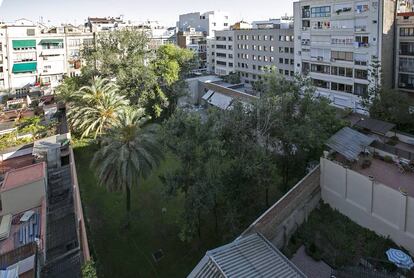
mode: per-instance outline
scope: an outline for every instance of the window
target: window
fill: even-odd
[[[270,62],[274,62],[274,57],[272,56],[270,56]]]
[[[400,36],[414,36],[414,28],[400,28]]]
[[[311,67],[311,72],[313,72],[325,74],[330,74],[330,66],[324,65],[312,64]]]
[[[279,58],[279,63],[282,64],[283,64],[283,58]]]
[[[225,66],[228,64],[226,62],[222,61],[216,61],[216,64],[219,65]]]
[[[358,13],[363,13],[369,10],[369,8],[368,4],[357,4],[356,7],[355,11]]]
[[[27,29],[27,36],[35,36],[35,29]]]
[[[289,59],[285,58],[287,59],[284,60],[285,64],[289,64]]]
[[[270,52],[274,52],[274,46],[270,46]]]
[[[331,55],[332,59],[336,60],[349,61],[353,61],[353,52],[334,51],[333,52],[332,50]]]
[[[414,56],[414,42],[400,42],[400,47],[399,54],[401,55]]]
[[[289,76],[289,70],[285,70],[285,75],[288,76]]]
[[[311,8],[311,16],[312,18],[325,17],[330,17],[331,13],[331,7],[329,6],[320,6],[322,7],[317,7]]]
[[[335,75],[340,76],[352,78],[353,76],[353,72],[352,68],[346,68],[342,67],[332,66],[331,71],[331,75]]]
[[[360,79],[362,79],[367,80],[368,78],[368,72],[367,70],[355,69],[355,78]]]
[[[359,95],[363,95],[367,93],[368,91],[368,85],[364,84],[355,83],[354,86],[354,94]]]
[[[315,86],[321,88],[329,89],[329,82],[325,81],[326,80],[312,79],[312,81],[314,85]]]

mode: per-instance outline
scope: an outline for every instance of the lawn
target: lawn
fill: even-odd
[[[75,150],[75,158],[77,165],[77,171],[85,215],[87,220],[89,244],[96,263],[99,277],[185,277],[203,256],[206,250],[220,245],[216,236],[205,233],[201,243],[197,240],[192,243],[184,243],[178,238],[180,217],[182,209],[182,198],[167,199],[163,196],[162,185],[158,177],[167,169],[178,167],[178,163],[172,155],[167,155],[165,160],[155,172],[132,191],[132,227],[128,230],[123,227],[125,223],[125,198],[123,193],[110,193],[98,186],[94,174],[89,165],[94,153],[98,148],[95,146],[77,146]],[[160,249],[164,250],[164,256],[157,264],[152,257],[152,253]]]

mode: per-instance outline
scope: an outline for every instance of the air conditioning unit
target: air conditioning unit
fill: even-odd
[[[323,61],[323,57],[319,57],[321,56],[317,57],[317,61]]]

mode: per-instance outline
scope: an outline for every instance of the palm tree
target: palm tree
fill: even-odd
[[[101,135],[118,123],[119,116],[129,103],[129,101],[119,94],[118,88],[115,84],[110,82],[106,79],[98,78],[94,79],[91,86],[82,87],[79,91],[74,94],[74,100],[71,108],[68,113],[69,121],[71,127],[82,131],[82,138],[91,134],[93,134],[94,138],[96,139],[98,135]]]
[[[123,111],[120,115],[118,123],[105,134],[102,138],[101,148],[94,156],[92,163],[92,167],[96,168],[99,184],[106,187],[108,191],[126,191],[127,228],[130,222],[131,198],[131,190],[133,186],[137,186],[140,178],[146,178],[154,168],[158,166],[163,157],[156,137],[157,125],[146,125],[148,118],[144,117],[144,110],[130,107]]]

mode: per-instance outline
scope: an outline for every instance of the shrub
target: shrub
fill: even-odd
[[[384,161],[388,163],[392,163],[393,162],[393,158],[390,156],[386,155],[385,157],[384,155]]]
[[[87,262],[82,266],[82,278],[96,278],[98,277],[96,271],[95,264],[93,260],[91,260]]]
[[[364,169],[368,168],[370,167],[372,162],[371,161],[370,159],[364,159],[361,166],[363,170]]]

